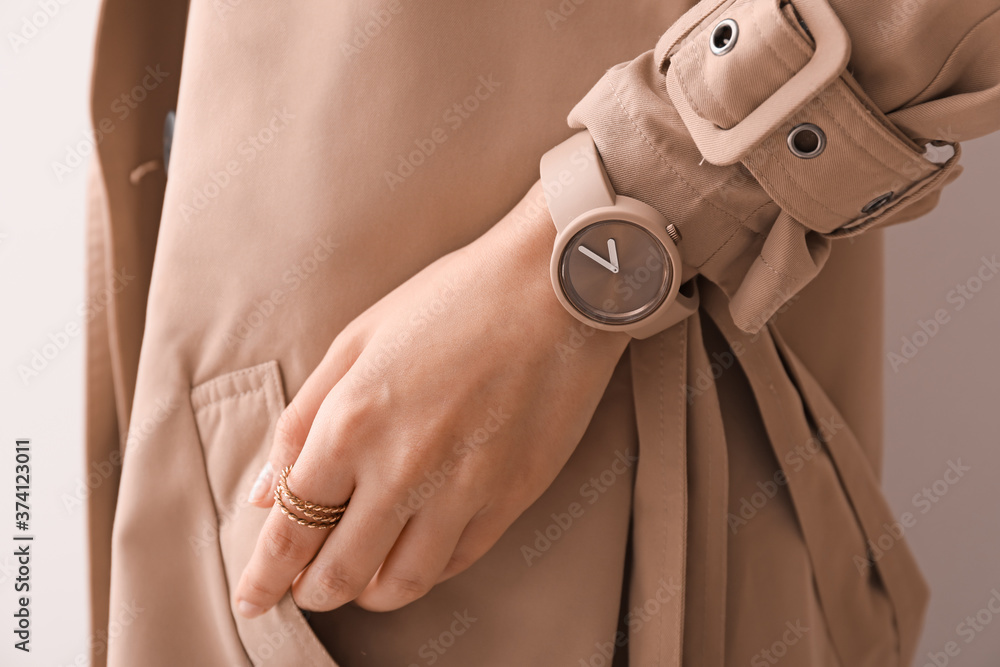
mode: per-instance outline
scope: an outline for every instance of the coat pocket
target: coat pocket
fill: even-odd
[[[191,392],[191,399],[218,521],[218,546],[223,562],[229,594],[229,609],[247,655],[248,665],[275,667],[337,667],[288,594],[269,612],[255,619],[248,620],[237,614],[232,607],[232,594],[251,555],[268,511],[247,504],[246,496],[256,476],[267,459],[276,422],[286,404],[277,361],[270,361],[253,367],[225,374],[194,387]]]

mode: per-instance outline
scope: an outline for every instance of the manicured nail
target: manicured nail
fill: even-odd
[[[262,500],[266,497],[270,490],[274,480],[273,469],[270,462],[267,462],[262,468],[251,489],[248,499],[248,503],[256,503]]]
[[[237,610],[240,615],[246,618],[251,619],[263,614],[266,610],[256,605],[241,599],[237,606]]]

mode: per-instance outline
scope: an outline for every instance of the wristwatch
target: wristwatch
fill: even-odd
[[[540,171],[546,201],[557,230],[551,264],[551,279],[558,299],[575,318],[596,329],[624,332],[635,338],[648,338],[691,316],[698,308],[697,294],[686,295],[681,292],[682,262],[677,245],[681,239],[678,230],[657,210],[640,201],[615,194],[591,135],[585,129],[547,152],[541,159]]]

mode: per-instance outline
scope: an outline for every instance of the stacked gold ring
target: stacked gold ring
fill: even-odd
[[[304,500],[293,494],[288,487],[287,478],[293,466],[287,466],[282,470],[274,496],[275,500],[283,514],[300,525],[312,528],[323,529],[332,529],[338,524],[347,508],[348,503],[337,506],[324,506]]]

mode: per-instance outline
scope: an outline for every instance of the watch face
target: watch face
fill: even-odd
[[[560,262],[560,279],[565,295],[575,308],[593,320],[611,324],[628,324],[644,318],[661,305],[668,293],[672,278],[672,262],[661,241],[641,226],[621,220],[610,220],[595,223],[586,227],[572,237],[565,247]]]

